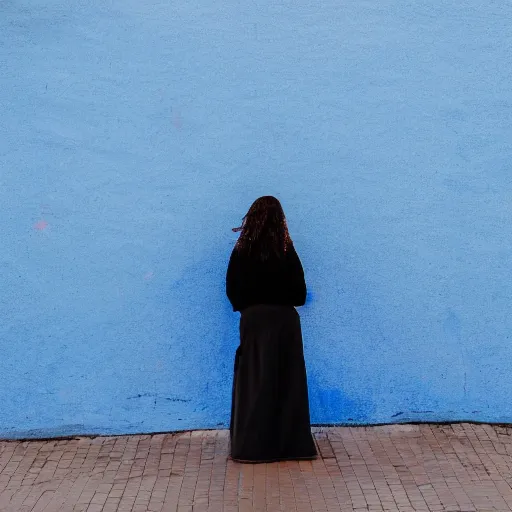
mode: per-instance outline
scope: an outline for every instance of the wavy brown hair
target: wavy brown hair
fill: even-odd
[[[233,228],[233,232],[241,232],[235,247],[239,251],[244,252],[263,260],[267,259],[272,255],[279,257],[283,257],[292,242],[289,234],[285,215],[279,200],[272,196],[264,196],[257,199],[251,206],[247,213],[244,217],[241,226],[237,228]]]

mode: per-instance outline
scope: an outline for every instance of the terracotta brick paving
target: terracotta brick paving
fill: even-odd
[[[409,425],[381,427],[313,429],[322,455],[317,461],[253,465],[243,465],[227,460],[228,436],[227,431],[213,431],[170,434],[88,438],[54,441],[0,442],[0,512],[51,512],[55,511],[104,512],[185,512],[286,511],[295,512],[374,511],[504,512],[512,510],[512,428],[483,425],[462,424],[449,426]]]

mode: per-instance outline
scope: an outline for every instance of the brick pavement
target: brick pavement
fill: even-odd
[[[503,512],[512,510],[512,428],[483,425],[439,425],[313,429],[322,456],[314,462],[290,462],[256,465],[243,465],[227,460],[228,436],[227,431],[215,431],[112,437],[82,438],[54,441],[0,442],[0,512],[23,512],[86,511],[90,512],[249,511],[388,511]]]

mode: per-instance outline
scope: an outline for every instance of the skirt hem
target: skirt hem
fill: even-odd
[[[270,463],[292,461],[310,461],[318,459],[318,455],[313,456],[299,457],[290,457],[276,458],[257,460],[249,460],[237,458],[229,457],[233,462],[247,464],[257,464]]]

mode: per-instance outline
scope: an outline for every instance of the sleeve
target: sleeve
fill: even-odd
[[[303,268],[300,260],[293,245],[289,248],[289,257],[290,285],[291,297],[294,306],[303,306],[306,301],[307,290],[305,280]]]
[[[232,252],[229,262],[226,277],[226,295],[234,308],[238,301],[237,284],[237,257],[235,248]]]

